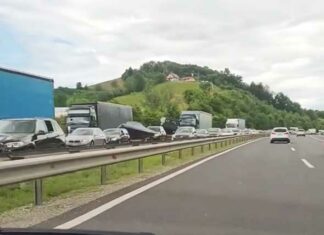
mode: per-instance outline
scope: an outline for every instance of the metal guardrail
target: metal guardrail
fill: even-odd
[[[140,174],[143,170],[143,158],[161,154],[161,164],[165,165],[165,154],[169,152],[179,151],[179,157],[183,156],[181,150],[191,148],[191,154],[194,155],[195,148],[201,146],[203,151],[203,146],[208,145],[210,151],[212,143],[217,147],[218,142],[222,148],[231,144],[238,143],[264,136],[265,135],[259,135],[253,135],[237,136],[222,138],[215,138],[199,139],[151,145],[140,146],[136,146],[128,148],[113,149],[74,153],[49,156],[27,159],[16,161],[0,162],[0,186],[2,186],[34,180],[35,192],[35,204],[39,206],[42,202],[42,178],[64,174],[96,167],[101,167],[101,184],[106,183],[106,166],[131,160],[138,160],[138,171]]]

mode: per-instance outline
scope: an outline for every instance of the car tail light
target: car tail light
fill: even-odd
[[[270,133],[273,135],[274,135],[277,133],[275,132]]]
[[[288,135],[290,133],[286,132],[284,134]]]

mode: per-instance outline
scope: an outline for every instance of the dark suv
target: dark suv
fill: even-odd
[[[41,150],[45,150],[61,148],[65,146],[65,135],[61,128],[55,120],[46,118],[28,118],[24,119],[6,119],[0,120],[0,152],[5,153],[29,149]]]

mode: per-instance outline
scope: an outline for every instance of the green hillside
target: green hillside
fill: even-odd
[[[166,91],[170,92],[174,95],[171,101],[174,102],[176,101],[178,104],[180,109],[186,109],[188,105],[186,103],[184,97],[184,92],[187,90],[195,89],[199,88],[199,83],[197,82],[167,82],[165,83],[159,84],[153,87],[152,91],[158,93],[156,94],[160,94]],[[133,92],[133,93],[126,95],[117,97],[111,100],[113,102],[130,105],[133,106],[137,105],[141,105],[146,102],[145,101],[145,96],[143,92]]]
[[[324,111],[311,110],[305,109],[281,92],[275,93],[262,83],[254,83],[248,84],[244,82],[242,77],[233,73],[228,69],[221,71],[190,64],[179,64],[171,61],[157,62],[152,61],[142,65],[139,69],[127,68],[120,78],[87,87],[78,84],[77,89],[60,87],[55,90],[55,106],[67,106],[73,103],[101,101],[108,101],[123,104],[127,104],[133,106],[134,119],[147,125],[159,124],[160,117],[178,118],[181,110],[202,110],[213,114],[213,125],[223,127],[227,118],[246,118],[248,127],[260,129],[267,129],[277,126],[297,126],[307,129],[313,127],[319,129],[324,129]],[[166,78],[171,72],[177,74],[180,78],[189,76],[195,78],[197,82],[167,82]]]

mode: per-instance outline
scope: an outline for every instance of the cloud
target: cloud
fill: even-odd
[[[191,0],[173,1],[169,0],[107,1],[74,0],[66,1],[51,0],[45,1],[40,0],[20,1],[2,0],[0,8],[0,30],[9,36],[0,39],[0,65],[53,77],[57,86],[74,86],[79,81],[86,84],[91,84],[119,77],[128,66],[137,67],[148,60],[171,60],[176,62],[197,64],[217,69],[230,68],[234,73],[241,74],[246,82],[256,81],[266,83],[276,92],[282,91],[306,107],[324,109],[324,93],[320,91],[324,86],[322,61],[324,56],[324,18],[322,14],[324,3],[316,0],[310,4],[307,0],[291,1],[274,0],[269,2],[253,0],[240,1],[230,0],[205,1]]]

